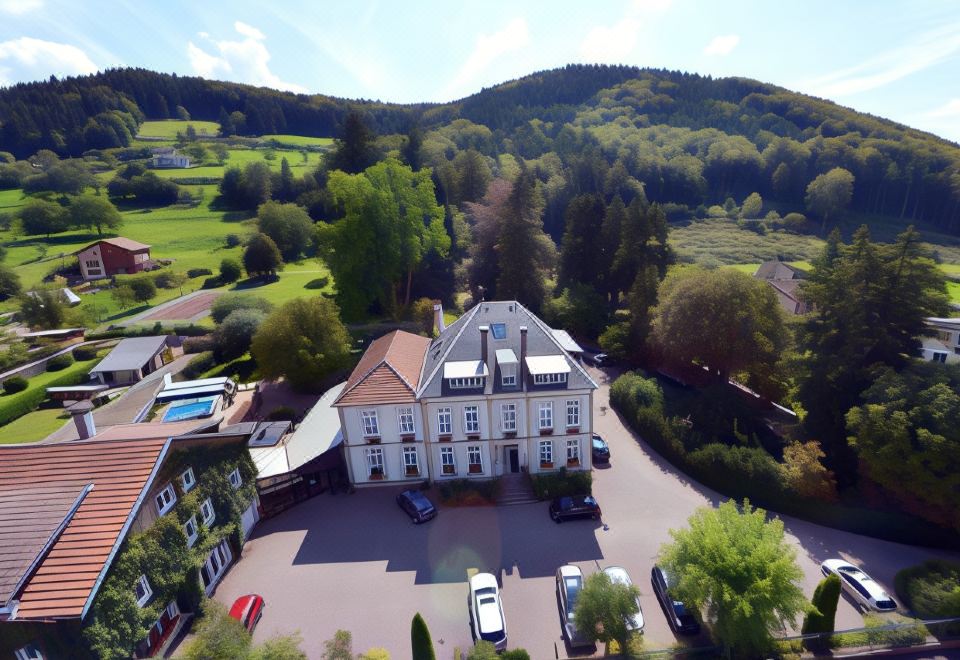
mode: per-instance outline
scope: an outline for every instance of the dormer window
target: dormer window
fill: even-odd
[[[451,389],[472,389],[483,388],[488,371],[486,364],[481,359],[471,361],[453,361],[444,363],[444,378]]]
[[[484,386],[484,377],[472,377],[470,378],[453,378],[449,379],[449,386],[453,389],[463,389],[480,388]]]
[[[534,383],[537,385],[567,383],[567,373],[547,373],[545,374],[534,374]]]
[[[516,355],[512,349],[498,349],[496,352],[497,363],[500,370],[501,382],[501,387],[516,387],[517,383],[518,363]]]
[[[526,365],[533,379],[534,385],[563,385],[567,383],[570,366],[566,358],[561,355],[548,355],[546,356],[526,356]]]

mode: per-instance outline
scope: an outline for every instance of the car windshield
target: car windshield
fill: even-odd
[[[870,593],[863,583],[870,580],[861,571],[854,569],[840,568],[839,570],[843,578],[859,593],[865,598],[870,598]]]
[[[606,443],[602,439],[594,437],[592,440],[593,447],[599,449],[603,449],[606,447]]]
[[[876,607],[881,610],[892,610],[896,609],[896,602],[890,599],[885,599],[883,600],[877,600]]]
[[[581,589],[581,578],[577,577],[564,577],[564,585],[566,593],[567,607],[567,617],[569,621],[573,621],[574,612],[576,607],[576,603]]]
[[[424,511],[432,508],[432,505],[428,499],[420,493],[416,493],[409,498],[414,507],[419,511]]]

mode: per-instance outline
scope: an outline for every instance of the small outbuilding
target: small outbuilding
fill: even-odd
[[[132,384],[138,382],[157,369],[163,366],[163,353],[167,346],[168,336],[154,336],[123,339],[90,373],[91,377],[97,379],[100,383],[114,386]]]
[[[107,278],[119,274],[132,274],[157,267],[150,258],[150,246],[124,237],[101,239],[76,252],[81,273],[84,280],[91,280]]]
[[[175,148],[169,147],[161,147],[152,150],[151,166],[158,169],[181,168],[189,168],[191,163],[190,157],[179,153]]]

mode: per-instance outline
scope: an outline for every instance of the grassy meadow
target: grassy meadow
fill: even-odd
[[[70,419],[70,415],[61,407],[33,411],[19,418],[0,428],[0,444],[19,444],[38,441],[61,428]]]
[[[187,126],[192,125],[199,136],[217,137],[220,125],[216,122],[210,121],[157,120],[159,121],[146,121],[141,124],[138,131],[138,136],[143,137],[176,139],[177,133],[186,133]]]

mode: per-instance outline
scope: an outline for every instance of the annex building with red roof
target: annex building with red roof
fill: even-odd
[[[124,237],[101,239],[83,248],[75,253],[77,257],[82,277],[86,281],[106,278],[119,274],[131,274],[154,268],[154,263],[150,258],[150,246]]]

